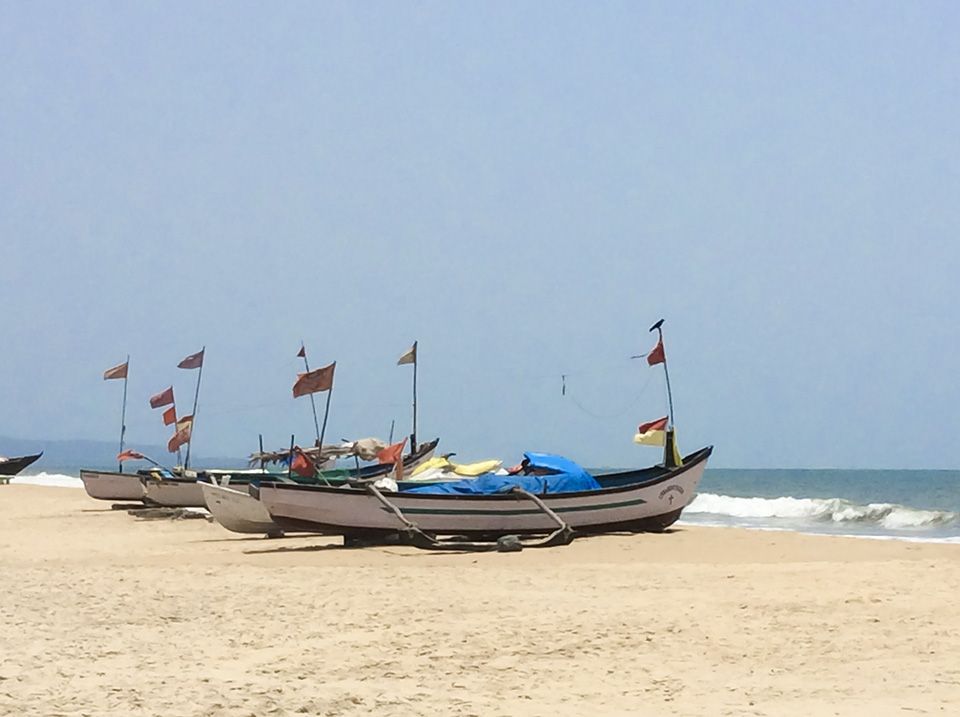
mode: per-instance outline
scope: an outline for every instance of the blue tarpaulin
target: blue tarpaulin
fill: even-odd
[[[487,473],[474,478],[454,482],[426,485],[404,490],[405,493],[478,495],[504,493],[516,486],[534,494],[579,492],[600,489],[600,485],[593,477],[577,464],[564,458],[548,454],[524,453],[529,467],[537,469],[555,471],[548,475],[502,475]]]

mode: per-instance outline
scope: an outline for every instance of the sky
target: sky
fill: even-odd
[[[957,468],[960,259],[960,8],[951,2],[534,2],[526,3],[0,2],[0,435],[21,438],[114,440],[119,431],[122,381],[102,381],[102,371],[130,356],[127,444],[157,444],[169,436],[146,398],[173,383],[181,413],[191,405],[196,373],[175,368],[180,358],[207,347],[193,449],[197,455],[244,455],[263,437],[270,447],[315,439],[309,399],[292,399],[301,339],[314,367],[337,360],[327,437],[405,435],[410,429],[412,368],[395,362],[418,339],[419,434],[465,461],[499,457],[512,464],[524,450],[559,452],[589,466],[639,466],[659,461],[658,450],[631,443],[637,424],[666,414],[663,371],[634,358],[655,344],[648,326],[662,317],[681,449],[713,444],[717,467]]]

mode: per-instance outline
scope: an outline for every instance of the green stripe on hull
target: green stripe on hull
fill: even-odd
[[[543,515],[543,511],[537,508],[510,510],[464,509],[418,508],[412,508],[401,507],[400,510],[406,515],[451,515],[474,516],[508,516],[531,515]],[[612,509],[643,504],[648,502],[640,498],[626,501],[587,506],[550,507],[555,513],[564,513]],[[393,512],[381,505],[380,509],[385,512]]]

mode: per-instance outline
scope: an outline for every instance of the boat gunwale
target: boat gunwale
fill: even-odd
[[[672,469],[663,468],[664,473],[659,473],[648,480],[585,491],[579,491],[545,494],[544,498],[551,501],[561,499],[568,500],[583,497],[613,494],[650,487],[669,480],[707,461],[713,450],[713,445],[698,450],[683,459],[683,465]],[[386,495],[417,500],[498,501],[517,501],[518,495],[511,493],[473,494],[436,494],[383,491]],[[264,487],[286,490],[331,493],[335,495],[368,495],[365,489],[345,485],[338,487],[281,483],[273,481],[259,481],[250,485],[258,492],[252,494],[259,498],[259,491]],[[631,474],[651,470],[655,466],[645,468],[598,475],[598,479],[624,478]]]

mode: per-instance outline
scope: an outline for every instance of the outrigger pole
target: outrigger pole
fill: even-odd
[[[126,363],[126,368],[124,374],[124,384],[122,404],[120,441],[119,454],[123,453],[125,433],[125,410],[127,399],[128,373],[129,369],[129,361],[130,357],[128,353]],[[118,468],[119,472],[123,473],[123,465],[122,461],[118,461]]]
[[[320,447],[321,443],[321,435],[318,420],[316,405],[313,393],[311,393],[310,398],[314,420],[317,440],[317,446]],[[310,370],[304,343],[301,339],[301,354],[305,365],[305,369],[308,374]]]

